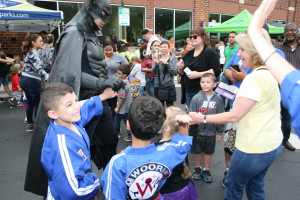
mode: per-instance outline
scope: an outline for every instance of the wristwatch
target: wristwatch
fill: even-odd
[[[207,123],[207,120],[206,119],[207,115],[204,115],[204,118],[203,123]]]

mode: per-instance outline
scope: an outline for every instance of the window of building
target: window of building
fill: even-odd
[[[222,14],[216,13],[209,13],[209,22],[208,26],[211,27],[215,26],[224,22],[235,16],[233,15]],[[229,33],[209,33],[210,37],[210,38],[214,39],[218,39],[223,41],[226,42],[227,42],[227,40]]]
[[[102,32],[103,32],[104,37],[105,35],[107,40],[111,37],[109,36],[115,35],[118,40],[124,39],[134,45],[137,43],[137,39],[140,37],[140,33],[144,26],[145,11],[145,7],[141,7],[125,6],[125,7],[130,9],[130,26],[119,26],[118,8],[121,6],[116,5],[112,5],[112,14],[110,17],[110,23],[106,25]]]
[[[79,3],[63,2],[59,2],[59,10],[62,11],[63,11],[64,15],[64,24],[67,24],[75,15],[82,7],[83,5],[83,3]]]
[[[176,37],[175,46],[177,48],[181,48],[185,46],[186,38],[190,36],[189,35],[191,29],[192,23],[191,24],[192,20],[191,12],[182,11],[176,10],[175,13],[175,39]]]
[[[192,12],[190,11],[173,10],[169,9],[164,9],[156,8],[155,11],[155,32],[162,31],[165,33],[165,38],[169,40],[172,38],[175,40],[175,48],[180,48],[184,47],[186,38],[188,37],[192,26]]]
[[[174,22],[173,18],[174,12],[173,10],[165,9],[160,9],[156,8],[155,11],[155,32],[162,31],[166,34],[165,35],[166,39],[171,39],[169,38],[173,37],[173,22]]]

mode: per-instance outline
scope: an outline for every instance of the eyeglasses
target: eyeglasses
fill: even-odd
[[[285,31],[286,33],[291,32],[296,32],[298,30],[296,29],[286,29]]]
[[[190,39],[197,39],[199,37],[196,35],[192,35],[194,36],[189,36]]]

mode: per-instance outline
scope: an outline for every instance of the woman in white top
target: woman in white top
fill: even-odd
[[[260,32],[261,27],[262,28],[265,21],[275,7],[277,0],[264,0],[254,14],[251,22],[249,26],[248,31],[251,40],[254,41],[253,44],[256,48],[259,54],[265,61],[265,63],[268,68],[281,86],[281,95],[283,104],[287,107],[292,118],[292,124],[295,130],[300,138],[300,114],[299,110],[300,106],[299,96],[300,88],[300,70],[295,69],[293,66],[279,55],[271,44],[268,44]]]
[[[236,97],[233,107],[230,112],[212,115],[203,115],[200,113],[189,113],[195,123],[205,123],[222,124],[232,122],[238,122],[237,127],[236,140],[235,144],[236,148],[231,159],[229,170],[225,182],[226,187],[225,196],[225,200],[242,199],[245,188],[248,199],[265,199],[264,186],[264,178],[270,166],[280,154],[282,149],[281,145],[282,139],[280,115],[280,96],[278,84],[268,69],[264,66],[264,62],[259,55],[250,39],[248,34],[244,33],[237,36],[236,39],[239,45],[239,51],[237,55],[241,58],[244,67],[252,69],[252,73],[248,74],[241,85]],[[262,33],[265,39],[271,44],[269,34],[263,28]]]

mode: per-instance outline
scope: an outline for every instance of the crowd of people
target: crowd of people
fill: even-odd
[[[8,102],[23,107],[22,98],[26,104],[26,131],[33,132],[25,183],[25,190],[52,199],[91,199],[95,197],[109,199],[172,199],[197,200],[199,196],[193,182],[202,179],[207,183],[214,182],[210,166],[216,143],[225,138],[224,152],[226,165],[222,184],[225,189],[224,200],[242,199],[245,189],[248,199],[265,199],[264,180],[269,168],[280,154],[283,147],[291,151],[296,149],[289,142],[291,124],[300,136],[299,118],[299,98],[296,94],[299,89],[300,49],[298,41],[298,26],[289,22],[284,29],[285,40],[274,47],[268,32],[268,27],[264,22],[275,6],[277,0],[264,0],[255,13],[246,33],[229,32],[227,45],[216,39],[211,41],[204,28],[198,28],[191,31],[185,48],[180,57],[174,55],[174,41],[163,38],[163,33],[154,34],[153,30],[145,28],[141,32],[142,39],[136,51],[128,50],[127,43],[115,39],[102,41],[102,29],[108,21],[111,13],[109,1],[100,1],[88,0],[80,11],[68,24],[53,48],[54,36],[50,34],[27,34],[23,46],[24,59],[8,57],[0,50],[1,64],[0,82],[9,96]],[[216,90],[219,82],[239,88],[234,99],[229,99]],[[182,89],[181,103],[186,105],[185,111],[173,106],[178,97],[174,82],[175,76]],[[121,136],[130,145],[117,155],[116,148]],[[104,170],[101,178],[92,172],[91,165],[92,160],[98,168]],[[195,166],[190,166],[186,156],[189,152],[193,155]],[[8,75],[11,70],[12,76],[12,93],[8,86]],[[156,134],[161,134],[161,139],[154,144],[152,140]],[[126,130],[121,131],[121,121],[125,124]],[[122,136],[121,132],[126,132],[126,136]]]

